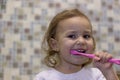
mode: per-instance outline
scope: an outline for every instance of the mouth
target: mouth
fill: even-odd
[[[73,52],[81,53],[85,54],[86,52],[86,50],[84,49],[77,49],[75,50],[71,50],[71,54],[76,55],[80,55],[75,53]]]
[[[82,49],[80,49],[75,51],[82,53],[86,53],[86,50]]]

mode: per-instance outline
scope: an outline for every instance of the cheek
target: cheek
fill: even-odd
[[[64,49],[69,48],[70,44],[69,42],[62,42],[61,44],[60,42],[60,47]]]
[[[94,50],[95,49],[95,45],[94,40],[89,40],[87,43],[88,49],[90,50]]]
[[[94,51],[96,47],[96,43],[94,39],[93,40],[93,49]]]
[[[95,50],[95,42],[93,40],[89,42],[89,49],[93,51]]]
[[[59,48],[65,51],[70,49],[70,48],[72,44],[72,42],[68,40],[67,41],[65,40],[61,41],[59,44]]]

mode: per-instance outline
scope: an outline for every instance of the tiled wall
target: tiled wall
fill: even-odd
[[[0,80],[33,80],[34,75],[43,69],[44,69],[42,64],[40,62],[40,58],[43,56],[40,56],[40,50],[41,40],[46,28],[47,28],[48,24],[55,14],[65,9],[70,8],[78,8],[82,10],[85,14],[89,16],[93,25],[94,33],[94,35],[96,39],[97,45],[97,49],[100,50],[107,50],[112,54],[116,56],[120,56],[120,0],[0,0]],[[116,68],[119,72],[119,66],[116,66]]]

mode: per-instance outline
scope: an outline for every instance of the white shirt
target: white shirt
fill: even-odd
[[[99,69],[95,68],[91,68],[85,67],[86,68],[82,68],[80,71],[73,73],[69,74],[65,74],[58,71],[52,68],[53,69],[43,71],[36,75],[35,79],[33,80],[106,80],[102,73],[101,73]]]

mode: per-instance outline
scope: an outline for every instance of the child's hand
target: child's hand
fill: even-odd
[[[103,71],[105,70],[105,71],[110,69],[111,67],[112,69],[112,63],[108,62],[109,59],[112,58],[112,55],[104,51],[102,52],[96,52],[95,55],[99,58],[95,58],[93,63],[95,67],[99,68],[102,72]]]
[[[98,68],[103,74],[106,78],[106,80],[119,80],[118,76],[117,75],[112,66],[112,63],[108,62],[109,59],[112,58],[112,55],[108,53],[103,51],[104,52],[97,52],[94,54],[98,57],[95,58],[93,62],[94,66]]]

